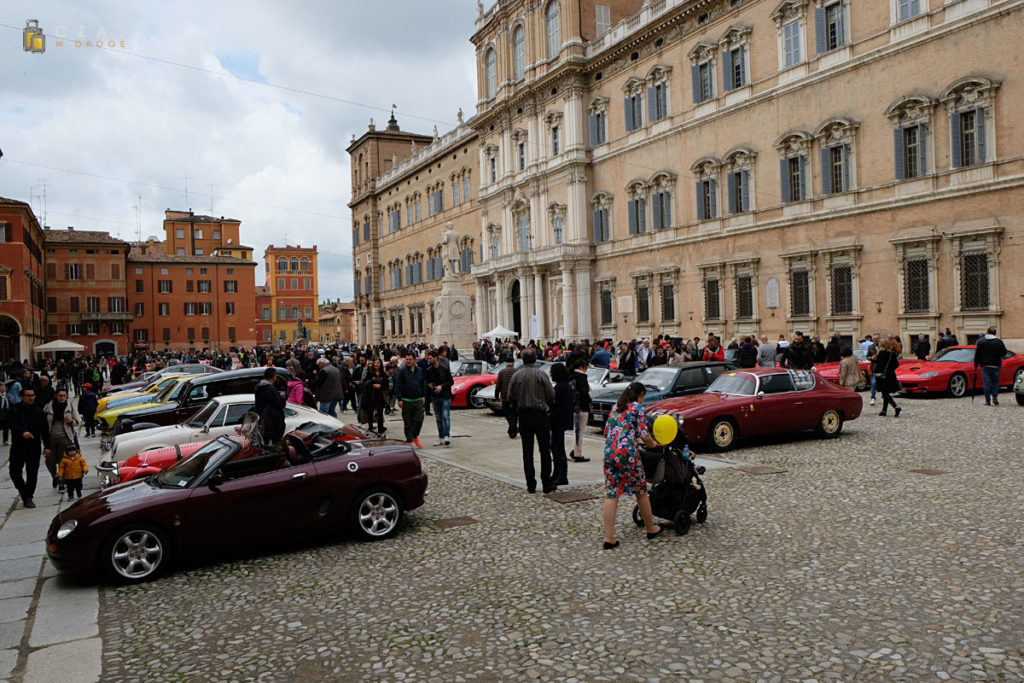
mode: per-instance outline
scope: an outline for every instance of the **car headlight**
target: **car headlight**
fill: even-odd
[[[920,375],[921,378],[932,378],[938,376],[940,373],[936,371],[929,371],[931,372],[927,372]]]
[[[69,520],[61,525],[56,533],[56,537],[58,540],[66,538],[69,535],[74,531],[78,524],[77,520]]]

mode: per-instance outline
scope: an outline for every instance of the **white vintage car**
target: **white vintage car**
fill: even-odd
[[[188,419],[176,425],[155,427],[134,432],[128,432],[115,436],[110,450],[105,461],[101,462],[98,469],[102,471],[112,469],[115,462],[125,459],[144,451],[197,442],[206,442],[223,435],[233,435],[247,413],[254,408],[254,394],[234,394],[220,396],[212,399]],[[285,408],[286,433],[296,428],[300,425],[311,421],[341,429],[345,424],[337,419],[305,406],[288,403]]]

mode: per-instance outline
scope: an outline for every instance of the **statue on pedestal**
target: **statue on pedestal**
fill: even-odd
[[[444,279],[457,278],[460,273],[460,256],[458,244],[459,236],[455,230],[452,222],[446,223],[442,238],[442,246],[445,272]]]

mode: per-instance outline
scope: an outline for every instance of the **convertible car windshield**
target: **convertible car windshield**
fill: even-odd
[[[756,385],[756,378],[753,374],[745,373],[729,372],[721,375],[711,383],[708,389],[708,393],[729,394],[747,396],[753,396]]]
[[[236,444],[225,440],[217,440],[211,442],[192,455],[155,475],[157,483],[162,487],[169,488],[188,488],[212,466],[221,461],[221,456],[236,449]]]
[[[207,424],[219,406],[219,404],[215,401],[210,401],[190,418],[188,422],[188,426],[194,428],[202,428]]]

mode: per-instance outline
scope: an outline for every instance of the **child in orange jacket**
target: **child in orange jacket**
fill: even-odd
[[[74,500],[76,490],[77,496],[81,500],[82,494],[82,484],[84,476],[88,471],[88,466],[79,448],[75,446],[69,446],[60,461],[58,469],[58,477],[66,486],[68,501]]]

